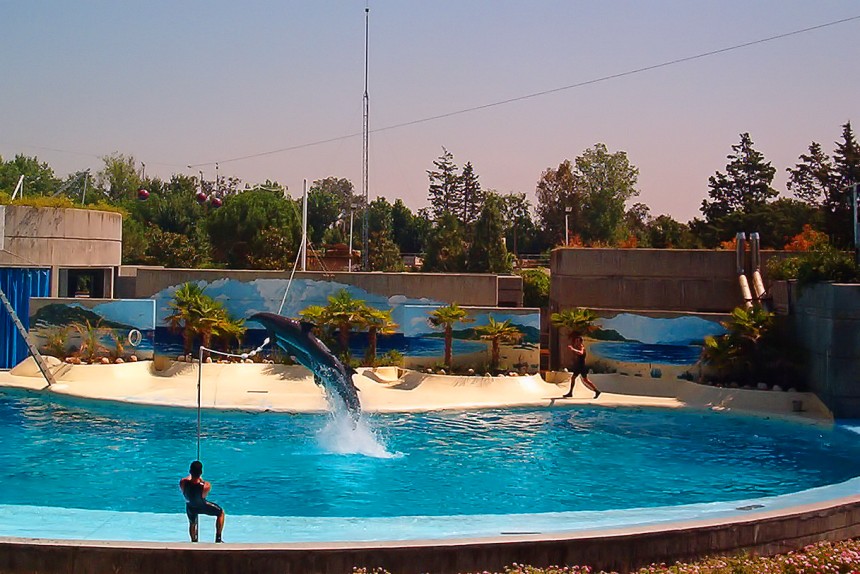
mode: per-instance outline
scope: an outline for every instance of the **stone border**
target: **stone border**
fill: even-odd
[[[160,571],[190,574],[244,572],[288,574],[334,573],[347,574],[355,567],[381,567],[395,574],[417,574],[426,572],[450,574],[488,570],[498,571],[515,562],[541,567],[568,564],[587,564],[599,569],[626,571],[652,563],[694,559],[707,555],[745,551],[758,554],[774,554],[800,548],[819,541],[835,541],[860,536],[860,495],[775,511],[755,512],[731,519],[684,522],[620,529],[473,539],[351,543],[240,544],[226,545],[178,543],[173,544],[116,542],[65,541],[0,537],[0,571],[7,574],[30,573],[80,573],[109,572],[131,574]]]

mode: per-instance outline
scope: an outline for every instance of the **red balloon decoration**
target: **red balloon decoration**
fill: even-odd
[[[139,200],[144,201],[148,199],[150,194],[146,189],[142,188],[137,191],[137,196]]]
[[[209,198],[211,204],[213,208],[217,208],[221,206],[222,204],[222,199],[219,197],[213,195]]]
[[[203,191],[200,191],[196,193],[196,199],[198,203],[203,204],[207,201],[208,197]]]

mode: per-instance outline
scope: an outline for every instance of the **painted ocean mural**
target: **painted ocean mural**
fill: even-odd
[[[619,371],[661,373],[668,367],[680,367],[679,371],[692,367],[698,363],[705,337],[718,336],[726,332],[719,320],[688,315],[673,317],[653,317],[632,313],[619,313],[611,316],[600,317],[594,325],[599,329],[592,334],[589,344],[590,361],[607,363]]]
[[[246,318],[258,312],[280,313],[285,316],[298,318],[301,311],[312,305],[326,306],[329,297],[343,290],[374,308],[392,311],[392,318],[399,325],[397,333],[378,338],[378,354],[394,350],[405,356],[407,366],[431,366],[439,362],[444,353],[444,343],[441,331],[432,328],[428,321],[430,312],[446,303],[428,298],[410,298],[403,295],[386,296],[372,293],[358,287],[337,282],[306,279],[258,279],[251,281],[221,279],[211,282],[197,281],[206,294],[223,303],[228,312],[234,317]],[[539,367],[540,316],[539,309],[466,308],[472,321],[455,327],[453,350],[455,356],[468,356],[480,363],[488,361],[488,342],[482,341],[474,328],[487,324],[491,315],[495,321],[510,320],[524,335],[516,345],[504,349],[502,363],[507,368],[516,365],[526,365],[535,372]],[[166,329],[165,318],[171,313],[169,305],[179,284],[160,291],[154,296],[157,331],[156,339],[156,353],[173,356],[183,353],[181,337]],[[249,320],[245,325],[249,329],[242,346],[253,347],[263,340],[265,333],[261,326]],[[361,357],[366,347],[366,333],[353,333],[350,340],[351,354]]]

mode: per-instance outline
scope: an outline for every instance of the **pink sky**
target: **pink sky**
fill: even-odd
[[[361,137],[238,161],[225,160],[361,133],[364,60],[364,2],[325,0],[317,2],[174,2],[118,3],[105,0],[83,3],[8,3],[0,36],[0,71],[5,79],[0,105],[0,153],[5,159],[22,152],[50,163],[60,175],[85,167],[100,168],[99,157],[118,150],[147,163],[147,175],[197,174],[186,165],[202,163],[206,178],[214,177],[214,162],[221,160],[220,173],[255,183],[270,178],[287,184],[293,196],[300,194],[303,178],[346,177],[361,186]],[[846,120],[858,126],[860,19],[851,21],[713,56],[486,109],[371,134],[370,197],[402,198],[413,210],[426,205],[427,171],[446,146],[460,166],[471,160],[484,188],[533,194],[541,172],[599,142],[627,153],[640,172],[638,201],[684,221],[698,214],[710,174],[725,167],[727,154],[745,131],[779,172],[774,186],[783,191],[786,171],[815,139],[831,152]],[[850,1],[631,1],[380,1],[370,1],[370,82],[371,128],[379,129],[596,79],[860,15],[860,6]]]

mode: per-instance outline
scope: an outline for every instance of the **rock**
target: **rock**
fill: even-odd
[[[782,387],[778,386],[780,385],[775,384],[772,388],[773,391],[779,391],[779,392],[783,391]]]
[[[433,374],[433,372],[432,368],[427,368],[425,372],[427,373],[425,374]]]
[[[492,377],[492,375],[488,372],[486,372],[482,375],[485,377]]]
[[[179,362],[186,362],[186,358],[185,355],[179,355],[176,360]]]
[[[446,375],[446,373],[445,369],[439,369],[438,372],[438,374],[442,375]]]
[[[109,358],[107,357],[103,357],[98,361],[102,364],[110,364],[111,362]]]
[[[246,360],[245,358],[243,362],[247,364],[252,364],[254,361],[252,359],[248,358]]]
[[[66,357],[65,359],[65,363],[71,364],[75,364],[75,358],[73,357]]]
[[[124,360],[120,357],[119,357],[113,362],[116,364],[123,364],[124,362]]]
[[[760,382],[758,384],[757,382],[756,388],[759,390],[768,390],[768,386],[766,383]]]
[[[512,371],[511,370],[508,374],[508,376],[514,377],[519,376],[519,373]]]
[[[212,363],[213,361],[211,355],[210,357],[206,357],[205,362],[206,363]]]
[[[135,355],[131,355],[128,360],[130,361],[128,362],[136,362],[138,361],[138,357]]]
[[[467,371],[467,374],[471,376],[474,376],[475,374],[475,370],[471,368],[470,367]]]
[[[794,393],[798,391],[793,387],[792,387],[788,389],[788,392],[791,392]]]
[[[728,385],[729,388],[735,389],[739,388],[739,385],[735,382],[733,382]]]

